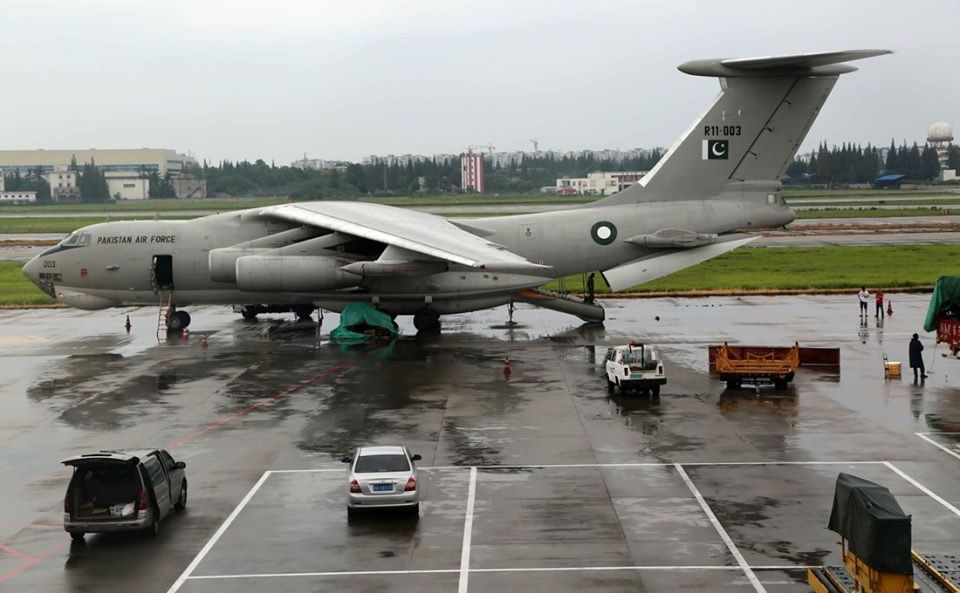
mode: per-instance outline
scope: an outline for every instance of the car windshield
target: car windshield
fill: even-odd
[[[380,454],[376,455],[367,455],[359,457],[356,464],[355,473],[372,473],[395,472],[409,471],[410,467],[406,456],[402,454]]]

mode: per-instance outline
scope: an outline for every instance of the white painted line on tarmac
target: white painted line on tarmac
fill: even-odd
[[[624,571],[742,571],[741,566],[707,565],[634,565],[632,566],[596,566],[574,567],[517,567],[468,569],[470,573],[567,572]],[[212,580],[289,578],[397,575],[443,574],[459,574],[461,569],[414,569],[410,570],[337,571],[313,572],[268,573],[205,575],[189,576],[187,580]],[[803,570],[820,567],[819,565],[761,565],[750,567],[754,570]]]
[[[176,593],[183,585],[203,559],[229,527],[239,514],[252,498],[271,474],[271,471],[267,470],[263,474],[212,536],[173,584],[167,591],[167,593]]]
[[[468,490],[468,494],[461,553],[460,574],[458,589],[458,593],[467,593],[468,588],[471,542],[476,490],[477,468],[471,466]]]
[[[893,464],[889,462],[885,462],[885,465],[901,477],[938,502],[958,517],[960,517],[960,510],[908,475],[898,468]]]
[[[950,455],[960,460],[960,454],[941,444],[932,439],[926,435],[930,433],[915,433],[915,435],[945,452]],[[938,433],[941,434],[951,434],[949,433]]]
[[[766,593],[766,590],[757,577],[708,505],[703,497],[683,468],[680,463],[675,463],[674,467],[695,498],[710,521],[745,574],[757,593]]]
[[[325,577],[358,576],[399,575],[459,573],[459,569],[426,569],[422,570],[393,570],[371,571],[341,571],[319,572],[273,573],[235,574],[190,576],[189,580],[212,580],[245,579],[280,578],[289,577]]]

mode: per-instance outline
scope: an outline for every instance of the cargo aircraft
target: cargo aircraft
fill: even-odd
[[[380,204],[336,201],[298,202],[217,214],[186,221],[116,221],[82,227],[26,264],[22,271],[45,292],[71,307],[94,310],[123,305],[158,305],[170,331],[187,327],[190,319],[186,306],[229,303],[250,319],[261,312],[294,311],[306,317],[316,308],[339,311],[351,301],[364,301],[391,315],[412,315],[418,331],[439,330],[441,315],[477,310],[522,301],[571,313],[590,323],[604,320],[601,306],[538,290],[550,279],[598,270],[612,290],[622,290],[696,264],[753,241],[750,230],[786,226],[795,216],[782,197],[780,180],[840,75],[857,70],[845,62],[891,53],[885,50],[851,50],[757,58],[695,60],[678,66],[686,74],[719,78],[721,91],[707,109],[639,183],[591,203],[559,211],[485,218],[455,219]]]

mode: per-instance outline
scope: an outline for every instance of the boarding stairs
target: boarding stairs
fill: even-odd
[[[157,336],[159,342],[165,340],[168,332],[169,321],[170,317],[174,310],[173,295],[171,291],[159,291],[160,300],[158,313]]]

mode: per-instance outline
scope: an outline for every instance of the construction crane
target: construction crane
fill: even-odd
[[[538,152],[539,140],[536,138],[534,138],[529,140],[533,145],[534,149],[534,152]]]
[[[468,150],[468,153],[472,153],[474,149],[482,149],[486,148],[491,155],[496,148],[492,144],[484,145],[475,144],[471,144],[467,146]]]

